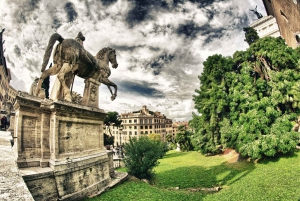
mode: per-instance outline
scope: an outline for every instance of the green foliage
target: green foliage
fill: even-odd
[[[119,116],[118,112],[114,111],[115,112],[110,112],[106,113],[108,114],[106,118],[104,119],[104,123],[108,128],[108,129],[110,136],[112,136],[110,126],[114,126],[118,127],[122,126],[121,123],[122,125],[122,120],[119,120]]]
[[[145,178],[150,178],[152,175],[152,169],[159,164],[158,160],[164,156],[168,149],[166,144],[160,140],[152,140],[146,136],[142,136],[139,138],[130,138],[129,143],[124,144],[124,150],[126,154],[124,161],[125,165],[128,170],[128,173],[140,179]]]
[[[119,116],[118,112],[114,111],[115,112],[108,112],[108,116],[104,119],[104,123],[105,125],[110,126],[112,125],[117,127],[121,126],[122,120],[119,120]]]
[[[161,138],[160,134],[159,134],[151,133],[153,134],[148,134],[149,139],[153,140],[157,140],[160,141],[161,139]]]
[[[191,141],[192,132],[191,132],[187,130],[183,127],[179,127],[178,130],[179,130],[176,134],[175,138],[175,142],[179,144],[180,146],[180,150],[183,151],[189,151],[193,150],[193,145]]]
[[[104,146],[109,145],[113,145],[114,143],[114,136],[111,136],[104,133]]]
[[[245,41],[250,45],[255,42],[259,39],[259,37],[256,30],[254,28],[250,27],[246,27],[244,28],[243,29],[244,33],[245,31]]]
[[[194,115],[190,125],[194,128],[195,133],[192,141],[195,147],[203,153],[216,152],[216,145],[220,144],[224,147],[234,148],[244,156],[249,156],[253,158],[260,158],[264,156],[274,156],[279,153],[286,153],[294,151],[296,144],[300,137],[298,133],[292,132],[292,122],[296,120],[300,113],[300,80],[299,65],[300,57],[296,50],[286,46],[282,39],[266,37],[251,44],[249,48],[245,51],[239,51],[234,54],[232,58],[219,55],[214,55],[208,58],[204,63],[204,69],[200,78],[201,84],[200,90],[196,90],[197,95],[194,95],[195,107],[201,115]]]

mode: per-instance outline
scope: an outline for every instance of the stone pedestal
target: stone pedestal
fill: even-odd
[[[86,106],[94,107],[98,108],[99,96],[99,90],[100,82],[99,82],[92,78],[89,78],[85,80],[85,86],[83,95],[82,104]]]
[[[84,106],[63,101],[58,101],[54,102],[50,100],[31,96],[25,93],[21,93],[16,97],[15,110],[14,133],[15,141],[14,150],[19,168],[30,167],[50,167],[53,172],[51,177],[46,176],[45,178],[38,181],[42,184],[45,179],[45,181],[54,179],[56,192],[51,192],[51,197],[56,197],[60,200],[75,200],[98,192],[106,187],[110,181],[114,171],[112,163],[112,158],[104,147],[103,134],[103,121],[106,116],[105,112],[98,108]],[[43,194],[43,189],[38,193],[35,188],[31,190],[37,195]],[[30,180],[30,186],[34,186],[34,181]],[[34,198],[38,201],[40,196]]]

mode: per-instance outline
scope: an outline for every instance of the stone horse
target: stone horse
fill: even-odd
[[[114,61],[114,58],[116,58],[116,53],[114,49],[107,47],[101,50],[96,54],[96,58],[99,62],[100,66],[101,67],[99,76],[95,79],[97,80],[101,83],[105,84],[108,88],[112,96],[111,97],[112,102],[116,97],[117,95],[117,85],[109,80],[108,78],[111,74],[111,71],[109,67],[109,62]],[[114,94],[112,91],[111,87],[115,88],[114,89]],[[117,67],[112,66],[115,68]]]
[[[43,80],[47,77],[52,75],[56,75],[61,84],[61,88],[64,99],[71,102],[71,95],[70,86],[72,82],[74,75],[78,76],[85,79],[92,78],[101,82],[107,85],[112,95],[111,99],[114,100],[117,94],[117,89],[116,85],[108,80],[108,76],[110,75],[109,62],[111,62],[113,69],[118,67],[115,50],[107,47],[105,52],[101,50],[97,53],[99,60],[86,50],[84,48],[80,43],[73,39],[63,39],[62,36],[57,33],[55,33],[50,37],[46,51],[44,55],[42,67],[42,74],[38,82],[34,95],[38,96],[40,91]],[[53,53],[53,66],[45,71],[45,69],[49,61],[52,50],[54,45],[58,40],[59,42]],[[115,93],[112,93],[110,86],[113,86],[115,89]],[[74,74],[70,76],[71,72]]]

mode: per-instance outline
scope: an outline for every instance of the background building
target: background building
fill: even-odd
[[[17,94],[17,90],[10,86],[11,76],[9,68],[7,68],[6,62],[4,54],[4,50],[3,45],[5,41],[3,41],[3,36],[4,28],[0,33],[0,108],[2,112],[5,111],[4,113],[8,113],[9,114],[13,109],[13,105],[15,101],[15,98]]]
[[[251,24],[250,23],[250,27],[254,28],[257,32],[259,37],[261,38],[269,36],[274,37],[280,37],[280,32],[275,18],[271,15],[267,16],[265,16],[257,20]]]
[[[275,17],[278,25],[281,36],[284,38],[288,46],[295,48],[300,45],[300,22],[299,24],[300,18],[300,0],[263,0],[263,1],[267,14]]]
[[[165,117],[165,115],[159,112],[155,112],[148,110],[146,106],[143,106],[141,110],[131,112],[127,113],[121,114],[119,119],[123,121],[122,122],[123,128],[122,129],[115,127],[112,128],[112,134],[115,138],[115,145],[119,145],[128,142],[130,137],[139,137],[142,135],[152,134],[156,133],[161,135],[162,140],[166,140],[165,139],[166,134],[172,132],[172,120]]]

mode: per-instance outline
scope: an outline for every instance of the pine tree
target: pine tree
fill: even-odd
[[[250,27],[246,27],[244,28],[243,29],[244,33],[245,31],[245,41],[250,45],[255,42],[259,39],[259,37],[256,30],[254,28]]]
[[[197,95],[194,96],[195,106],[198,111],[201,115],[194,115],[190,125],[194,128],[195,132],[193,142],[196,147],[204,153],[212,152],[216,152],[216,145],[220,144],[224,147],[228,147],[236,149],[243,156],[249,156],[253,158],[260,158],[264,156],[273,156],[280,152],[285,153],[293,151],[300,138],[299,133],[292,131],[293,125],[300,113],[300,67],[298,63],[300,57],[296,50],[286,46],[282,39],[266,37],[251,44],[249,48],[245,51],[237,51],[232,57],[223,57],[219,55],[210,56],[204,63],[204,70],[200,77],[201,85],[200,90],[196,90]]]

